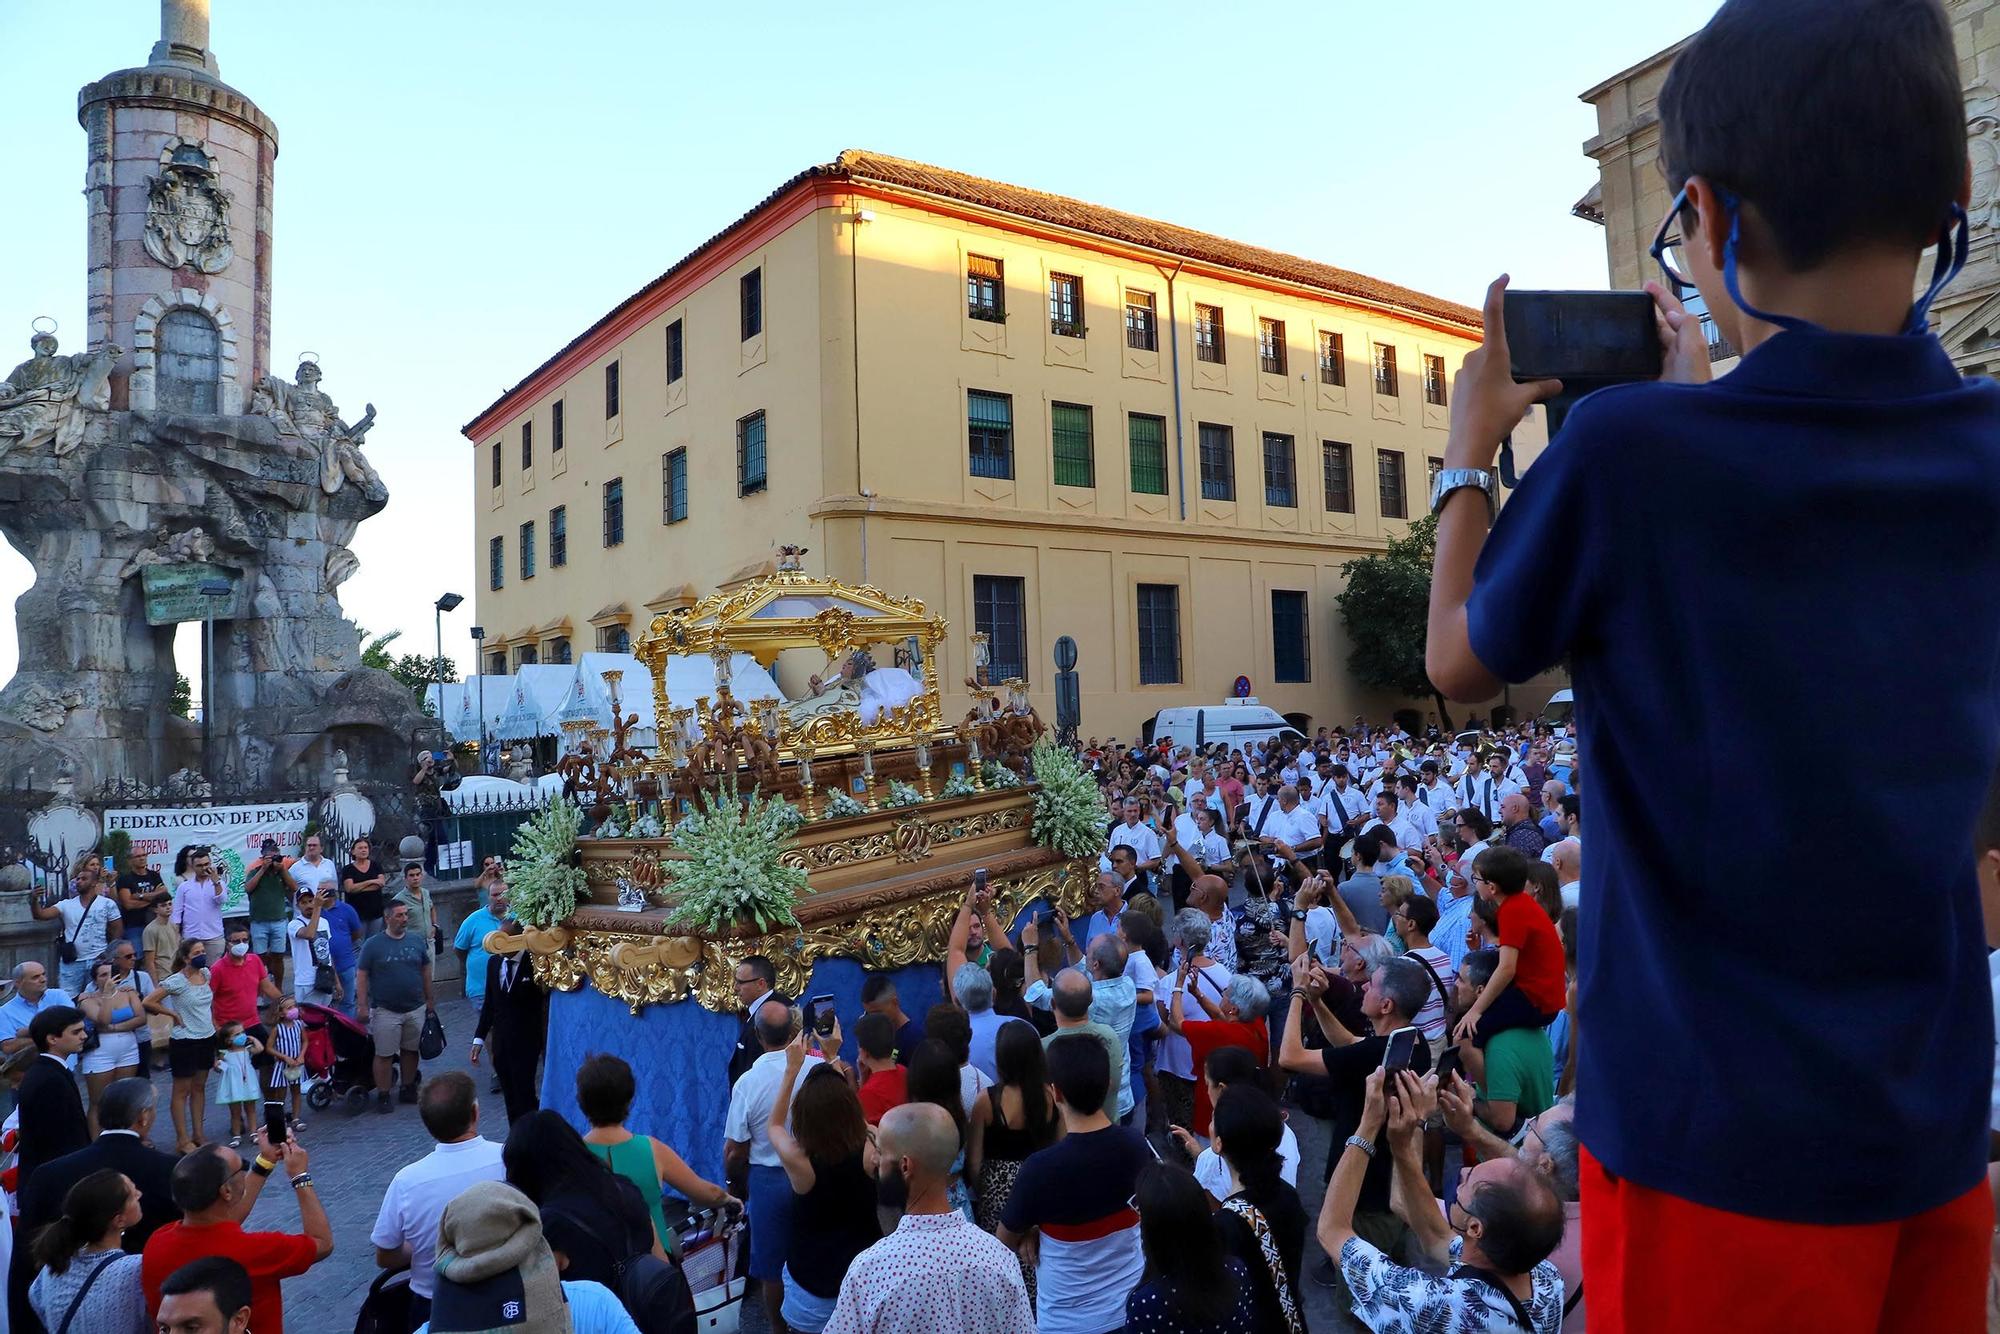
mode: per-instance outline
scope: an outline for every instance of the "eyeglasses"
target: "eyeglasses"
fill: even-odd
[[[1649,253],[1659,266],[1675,298],[1684,299],[1696,290],[1695,283],[1686,276],[1689,270],[1686,260],[1684,239],[1677,234],[1676,228],[1682,213],[1688,203],[1687,189],[1683,187],[1676,195],[1649,249]]]

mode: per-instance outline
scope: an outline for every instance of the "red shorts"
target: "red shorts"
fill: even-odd
[[[1709,1330],[1810,1331],[1814,1334],[1874,1334],[1891,1331],[1931,1334],[1984,1331],[1995,1212],[1993,1192],[1985,1181],[1953,1201],[1905,1220],[1855,1225],[1802,1224],[1760,1219],[1700,1205],[1614,1177],[1585,1149],[1580,1169],[1583,1216],[1583,1283],[1592,1328],[1623,1332]]]

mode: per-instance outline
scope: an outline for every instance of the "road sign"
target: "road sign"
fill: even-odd
[[[147,624],[160,626],[212,618],[222,620],[241,618],[250,614],[244,581],[239,570],[210,563],[153,563],[142,568]]]
[[[1236,679],[1233,686],[1233,693],[1236,698],[1248,698],[1252,693],[1252,683],[1246,675],[1239,675]]]
[[[1078,658],[1077,646],[1073,638],[1067,635],[1059,636],[1054,647],[1054,663],[1059,671],[1067,672],[1075,669]]]
[[[1078,654],[1076,643],[1070,636],[1064,635],[1057,639],[1054,650],[1054,660],[1058,670],[1055,683],[1058,740],[1065,744],[1073,742],[1080,724],[1080,680],[1075,670]]]

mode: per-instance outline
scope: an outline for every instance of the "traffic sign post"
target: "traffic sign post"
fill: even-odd
[[[1059,744],[1070,746],[1075,744],[1080,724],[1080,689],[1079,678],[1075,670],[1078,657],[1077,645],[1072,637],[1065,635],[1058,638],[1054,647],[1054,663],[1057,668],[1056,687],[1057,737]]]

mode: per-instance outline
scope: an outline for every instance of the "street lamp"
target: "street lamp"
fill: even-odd
[[[204,600],[204,634],[202,660],[202,720],[201,765],[204,778],[213,773],[210,753],[214,704],[212,693],[213,672],[212,667],[213,625],[217,609],[223,600],[232,596],[235,588],[229,580],[212,578],[201,581],[199,591]]]
[[[445,707],[442,687],[444,683],[441,620],[443,614],[456,609],[463,601],[462,596],[455,593],[447,593],[440,596],[434,603],[435,612],[436,654],[434,669],[434,679],[437,691],[437,716],[442,724],[445,720]]]
[[[482,772],[487,772],[487,751],[486,722],[483,706],[483,682],[485,662],[483,645],[484,629],[480,624],[471,627],[470,634],[475,643],[475,679],[477,683],[480,734],[480,763]]]

